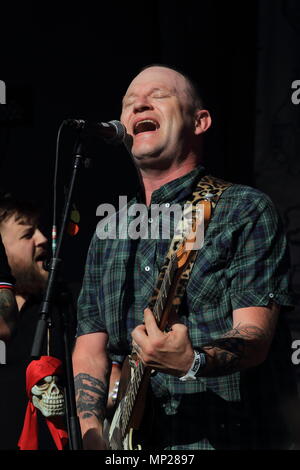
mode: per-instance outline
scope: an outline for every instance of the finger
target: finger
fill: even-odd
[[[182,323],[174,322],[171,326],[172,331],[175,332],[184,334],[183,333],[187,334],[187,327]]]
[[[158,327],[157,324],[156,320],[152,312],[149,308],[146,308],[144,311],[144,322],[147,332],[148,336],[162,335],[162,333]]]
[[[141,348],[148,340],[147,333],[145,325],[139,325],[132,331],[131,335],[134,343],[139,344]]]
[[[140,353],[141,349],[139,345],[134,341],[132,341],[132,351],[138,354]]]
[[[134,332],[139,332],[147,334],[146,328],[144,324],[139,324],[141,325],[136,326],[133,330],[131,334],[132,336],[136,333]]]

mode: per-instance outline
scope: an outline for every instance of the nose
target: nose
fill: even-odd
[[[36,229],[35,232],[34,236],[35,240],[36,246],[40,246],[48,244],[47,243],[47,239],[42,232],[38,229]]]
[[[50,386],[48,390],[48,394],[53,395],[59,395],[60,393],[60,391],[56,383],[54,381]]]
[[[144,111],[151,110],[153,109],[153,107],[146,96],[140,96],[138,97],[137,97],[135,102],[134,105],[134,113],[140,113]]]

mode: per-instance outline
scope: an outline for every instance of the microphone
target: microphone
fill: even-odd
[[[107,143],[120,144],[124,142],[126,135],[126,128],[120,121],[114,120],[107,122],[93,122],[85,121],[81,119],[67,119],[63,121],[65,125],[72,127],[78,130],[82,130],[87,135],[101,136]]]

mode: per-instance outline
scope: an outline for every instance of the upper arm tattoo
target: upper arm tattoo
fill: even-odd
[[[77,408],[79,414],[81,414],[80,418],[84,419],[95,416],[100,420],[104,420],[104,414],[106,405],[107,397],[107,390],[108,388],[106,383],[96,378],[85,373],[80,373],[74,378],[76,398]]]
[[[18,309],[14,294],[12,290],[8,289],[0,289],[0,316],[1,318],[10,330],[14,327],[17,320],[18,314]]]

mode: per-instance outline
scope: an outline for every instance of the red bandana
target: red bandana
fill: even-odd
[[[32,397],[31,390],[33,386],[46,376],[53,375],[60,375],[62,372],[62,363],[59,359],[49,356],[41,356],[40,360],[34,360],[28,365],[26,373],[26,389],[29,400],[27,407],[23,429],[18,444],[20,450],[38,450],[38,429],[37,410],[32,403]],[[65,430],[63,417],[59,416],[45,418],[48,427],[58,450],[62,450],[67,442],[68,436]]]

